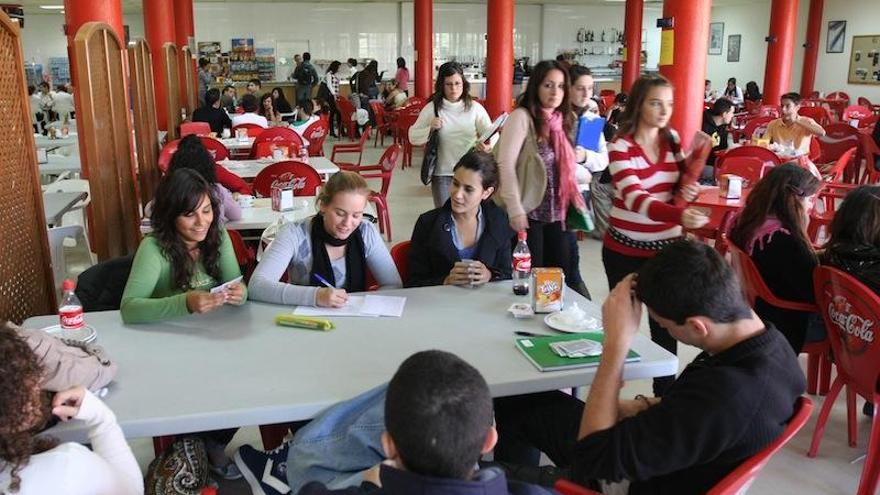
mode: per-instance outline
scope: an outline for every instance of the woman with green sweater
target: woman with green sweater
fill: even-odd
[[[240,305],[246,300],[247,292],[243,283],[234,284],[225,291],[211,295],[210,289],[241,276],[240,271],[228,233],[219,225],[218,202],[211,186],[194,170],[180,169],[174,171],[163,180],[156,191],[151,218],[152,232],[143,239],[138,249],[121,302],[121,315],[125,323],[138,323],[164,320],[194,313],[206,313],[226,304]]]

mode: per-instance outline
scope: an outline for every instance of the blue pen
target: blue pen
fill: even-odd
[[[332,289],[336,288],[320,275],[316,273],[313,274],[314,279],[321,283],[325,286]]]

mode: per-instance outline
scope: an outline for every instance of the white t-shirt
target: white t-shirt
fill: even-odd
[[[18,495],[42,495],[51,494],[82,495],[142,495],[144,491],[143,477],[139,466],[118,425],[114,413],[101,401],[87,390],[82,405],[75,419],[84,421],[89,428],[88,435],[93,451],[77,443],[65,443],[45,452],[31,456],[29,462],[19,473],[21,483]],[[0,492],[5,492],[11,479],[7,469],[0,472]]]
[[[304,132],[310,125],[319,120],[319,117],[315,115],[311,115],[304,123],[297,125],[291,124],[290,128],[298,134],[305,140]]]
[[[255,124],[259,125],[264,128],[268,128],[268,120],[263,116],[250,112],[240,114],[236,114],[232,116],[232,123],[233,127],[242,124]]]

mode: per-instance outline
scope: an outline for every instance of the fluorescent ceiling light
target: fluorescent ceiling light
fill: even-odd
[[[60,10],[64,9],[64,5],[40,5],[41,10],[42,9],[49,10]]]

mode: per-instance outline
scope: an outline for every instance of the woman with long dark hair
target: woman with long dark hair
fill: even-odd
[[[633,85],[614,140],[609,145],[609,166],[614,192],[609,224],[603,242],[602,258],[610,290],[629,274],[637,272],[645,261],[655,256],[659,251],[682,237],[682,227],[697,228],[704,226],[710,219],[698,209],[673,205],[673,197],[679,191],[686,200],[693,200],[699,191],[697,185],[683,186],[680,181],[685,159],[677,132],[669,127],[673,101],[673,88],[667,79],[657,76],[643,76]],[[649,319],[652,340],[674,354],[677,349],[676,340],[653,319]],[[654,379],[654,395],[660,397],[675,378],[671,376]]]
[[[56,393],[51,400],[44,400],[40,385],[45,372],[37,356],[22,337],[12,328],[0,323],[0,430],[0,493],[17,494],[86,493],[100,495],[140,495],[144,493],[143,478],[137,462],[111,410],[99,399],[82,386]],[[66,421],[73,419],[84,422],[88,427],[88,442],[93,449],[74,443],[59,444],[50,437],[37,436],[52,415]]]
[[[880,186],[866,186],[859,187],[848,194],[836,212],[830,228],[830,237],[822,257],[822,263],[839,268],[854,276],[876,293],[880,295]]]
[[[452,181],[453,168],[462,156],[474,146],[477,138],[491,127],[492,122],[483,106],[472,99],[469,92],[470,84],[464,77],[463,68],[456,62],[447,62],[440,66],[435,84],[435,90],[430,100],[420,112],[416,121],[409,129],[409,138],[413,145],[425,145],[432,130],[438,131],[438,152],[436,166],[431,181],[432,194],[435,208],[441,207],[449,198],[449,188]],[[476,149],[483,151],[491,150],[491,145],[476,142]]]
[[[169,166],[169,173],[179,169],[188,168],[196,171],[211,185],[218,204],[217,214],[221,224],[241,219],[241,208],[229,190],[218,182],[217,169],[213,158],[197,135],[186,135],[180,142],[177,150],[172,156]],[[152,201],[145,209],[148,216],[152,209]]]
[[[266,118],[269,127],[278,125],[282,121],[279,111],[274,106],[274,101],[272,93],[265,93],[260,99],[260,103],[258,107],[257,114]]]
[[[751,257],[767,286],[774,295],[786,300],[810,303],[815,302],[812,278],[813,269],[817,266],[818,260],[806,233],[807,224],[821,181],[805,169],[795,164],[790,163],[774,168],[757,183],[749,195],[745,206],[736,219],[730,233],[730,240]],[[777,308],[758,298],[755,303],[755,312],[766,322],[772,322],[786,337],[796,354],[800,352],[806,339],[808,320],[812,314],[803,312]]]
[[[511,113],[501,134],[497,156],[501,178],[499,196],[507,211],[511,228],[516,232],[528,231],[527,241],[531,254],[533,267],[562,267],[566,274],[566,282],[570,283],[576,279],[571,273],[571,249],[566,230],[566,215],[570,206],[585,213],[586,206],[576,180],[576,156],[568,137],[575,123],[575,116],[571,109],[569,75],[564,65],[556,61],[542,61],[534,67],[525,91],[518,100],[516,109]]]
[[[406,94],[408,95],[408,87],[410,76],[409,70],[406,66],[406,60],[402,57],[398,57],[396,62],[397,66],[397,70],[395,76],[395,80],[397,83],[397,87]]]
[[[341,63],[338,61],[334,60],[327,69],[319,87],[318,93],[318,97],[324,101],[329,108],[330,115],[329,124],[330,128],[329,131],[331,136],[338,137],[337,130],[341,128],[341,115],[336,106],[336,99],[339,94],[339,82],[338,73]]]
[[[286,98],[281,87],[276,87],[272,89],[271,94],[273,103],[273,107],[281,114],[287,114],[292,113],[293,110],[291,105]]]

